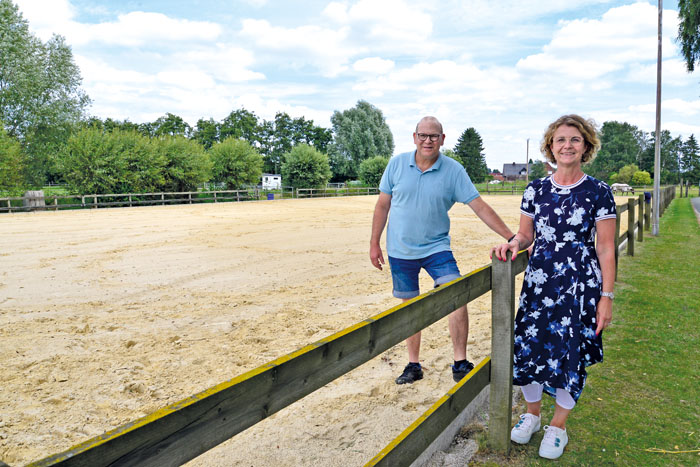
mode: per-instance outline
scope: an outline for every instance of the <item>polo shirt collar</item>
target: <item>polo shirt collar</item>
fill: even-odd
[[[442,163],[442,159],[447,156],[445,156],[441,153],[440,152],[438,158],[436,161],[426,172],[434,171],[435,170],[439,170]],[[411,167],[417,167],[417,164],[415,159],[416,153],[416,152],[414,149],[412,157],[410,158],[409,165]]]

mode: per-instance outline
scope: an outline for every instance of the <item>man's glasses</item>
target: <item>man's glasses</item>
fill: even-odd
[[[435,142],[439,139],[441,135],[439,134],[430,134],[418,133],[417,136],[420,141],[426,141],[429,137],[430,141]]]

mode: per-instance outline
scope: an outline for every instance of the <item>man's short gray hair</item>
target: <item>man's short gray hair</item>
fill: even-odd
[[[421,123],[424,122],[428,121],[437,124],[440,130],[440,134],[443,134],[443,129],[442,125],[439,120],[435,117],[431,116],[425,116],[417,123],[416,128],[416,133],[418,132],[418,128]]]

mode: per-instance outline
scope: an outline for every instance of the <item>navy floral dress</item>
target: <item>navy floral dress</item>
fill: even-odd
[[[514,384],[522,386],[535,382],[544,385],[545,392],[553,395],[556,388],[564,388],[577,401],[586,381],[586,367],[603,360],[602,335],[596,336],[596,307],[600,297],[602,277],[595,249],[596,221],[616,218],[615,202],[610,188],[607,184],[585,174],[577,183],[566,186],[558,185],[551,176],[533,181],[528,186],[522,198],[521,213],[533,219],[535,234],[534,249],[526,270],[515,325],[514,366]]]

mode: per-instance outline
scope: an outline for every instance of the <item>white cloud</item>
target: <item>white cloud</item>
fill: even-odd
[[[352,4],[337,2],[329,3],[322,14],[342,27],[347,27],[352,29],[347,41],[365,44],[374,51],[379,51],[424,56],[436,51],[437,46],[431,39],[433,31],[433,18],[427,7],[423,4],[416,2],[410,3],[403,0],[389,0],[378,2],[371,0],[360,0]]]
[[[66,37],[69,44],[76,46],[93,42],[124,46],[163,45],[163,43],[173,43],[197,41],[210,41],[216,39],[221,33],[221,26],[215,23],[172,18],[162,13],[135,11],[118,16],[116,21],[93,24],[79,23],[75,21],[75,7],[67,0],[18,0],[18,6],[34,31],[45,41],[54,33],[60,34]]]
[[[220,43],[206,48],[189,49],[173,55],[172,62],[180,64],[179,67],[190,67],[207,72],[218,80],[226,82],[240,82],[265,79],[265,74],[248,69],[253,65],[254,57],[252,52],[229,44]]]
[[[621,70],[627,65],[656,59],[656,23],[657,13],[655,8],[646,3],[637,3],[611,9],[599,19],[581,19],[561,22],[550,43],[543,47],[543,52],[520,60],[517,65],[518,69],[523,72],[554,74],[565,76],[575,81],[595,79],[612,72]]]
[[[682,99],[674,98],[675,99],[662,100],[661,105],[662,118],[665,112],[670,112],[679,114],[686,117],[700,115],[700,100],[688,101]],[[654,104],[645,104],[641,105],[633,105],[629,107],[630,112],[649,113],[655,113],[656,105]]]
[[[360,72],[372,74],[385,74],[394,68],[395,63],[391,60],[387,60],[377,57],[371,57],[356,61],[353,65],[353,70]]]
[[[347,64],[352,56],[365,51],[360,47],[354,47],[346,44],[349,28],[332,29],[311,25],[288,28],[272,26],[268,21],[264,20],[245,19],[240,34],[260,48],[285,53],[280,59],[285,61],[279,65],[285,65],[293,67],[302,67],[307,64],[311,64],[319,68],[325,77],[333,77],[348,69]]]
[[[75,9],[68,0],[14,0],[23,16],[29,23],[30,29],[35,32],[44,41],[50,38],[52,34],[56,33],[64,35],[69,31],[75,13]]]
[[[579,9],[584,7],[609,3],[613,0],[571,0],[567,1],[535,0],[524,1],[520,0],[500,0],[496,2],[489,0],[471,0],[467,2],[460,0],[447,0],[440,3],[440,8],[450,12],[450,15],[467,28],[502,28],[507,25],[527,23],[537,18]]]
[[[161,13],[157,13],[137,11],[118,16],[117,22],[108,22],[91,25],[82,24],[69,35],[72,43],[79,44],[94,42],[125,46],[148,46],[197,41],[213,41],[221,34],[221,26],[215,23],[200,21],[192,21],[172,18]]]
[[[685,62],[678,57],[662,61],[662,81],[664,85],[681,86],[687,86],[698,82],[698,77],[687,72]],[[630,66],[626,79],[633,82],[648,84],[655,84],[657,77],[657,63],[649,64],[634,64]]]

